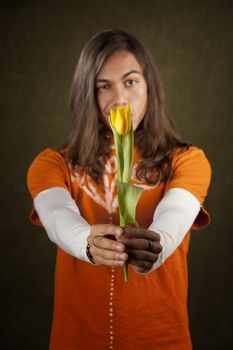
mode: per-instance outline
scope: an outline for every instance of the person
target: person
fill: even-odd
[[[209,162],[203,150],[193,145],[182,142],[166,110],[164,93],[158,70],[150,54],[138,39],[124,31],[118,29],[102,31],[93,36],[83,48],[75,71],[71,90],[70,105],[72,123],[67,144],[57,150],[48,148],[38,155],[29,167],[27,178],[28,189],[33,199],[33,207],[30,217],[33,223],[44,226],[49,238],[57,245],[54,311],[50,342],[50,350],[108,349],[123,350],[140,350],[145,348],[169,350],[188,350],[192,348],[187,309],[187,294],[188,282],[187,259],[191,229],[199,229],[209,224],[210,216],[203,206],[210,182],[211,170]],[[144,188],[135,213],[139,228],[130,225],[124,230],[119,225],[119,212],[116,187],[117,179],[116,158],[112,132],[109,126],[109,110],[130,104],[135,139],[134,156],[131,183]],[[127,261],[129,268],[129,280],[125,282],[123,276],[123,267]]]

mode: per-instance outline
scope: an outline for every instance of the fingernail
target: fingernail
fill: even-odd
[[[123,245],[119,244],[115,244],[117,245],[115,246],[116,250],[121,251],[125,250],[124,249]]]
[[[119,236],[122,234],[122,230],[119,228],[117,228],[116,231],[116,235]]]
[[[126,255],[124,254],[120,254],[119,257],[120,260],[125,261],[126,259]]]

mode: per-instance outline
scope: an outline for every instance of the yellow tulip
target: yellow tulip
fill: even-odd
[[[135,185],[131,184],[131,174],[133,161],[134,143],[134,135],[130,107],[128,103],[126,106],[120,104],[115,111],[110,107],[109,114],[109,121],[113,134],[116,152],[117,174],[117,186],[119,209],[120,225],[123,229],[129,224],[133,224],[137,227],[139,226],[136,219],[136,207],[143,189]],[[128,262],[125,263],[124,270],[124,278],[126,282],[128,279]]]
[[[132,128],[132,124],[131,113],[129,104],[125,105],[127,106],[120,105],[118,106],[116,111],[111,108],[110,109],[110,123],[113,128],[115,128],[119,136],[120,135],[124,135],[128,133],[131,129]]]

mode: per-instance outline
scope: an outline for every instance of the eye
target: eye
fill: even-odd
[[[110,85],[108,83],[104,83],[100,85],[97,85],[96,89],[99,90],[105,90],[109,89]]]
[[[138,82],[134,79],[129,79],[126,81],[126,85],[129,86],[133,86]]]

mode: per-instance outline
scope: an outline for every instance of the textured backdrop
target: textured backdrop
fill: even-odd
[[[1,312],[2,324],[1,349],[43,350],[48,348],[49,334],[52,315],[54,266],[55,262],[55,246],[50,242],[42,229],[31,225],[28,219],[31,202],[25,183],[27,168],[34,157],[46,147],[56,147],[62,144],[66,139],[69,122],[68,97],[73,72],[80,50],[89,37],[97,31],[108,28],[118,27],[132,32],[150,49],[160,70],[166,94],[168,108],[183,139],[203,148],[212,165],[213,177],[206,205],[212,216],[212,223],[208,228],[192,234],[189,258],[189,303],[190,323],[194,350],[233,349],[232,322],[232,261],[233,237],[231,220],[233,215],[232,208],[232,82],[233,6],[231,1],[168,1],[108,0],[26,1],[0,1],[0,136],[1,158],[1,259]]]

